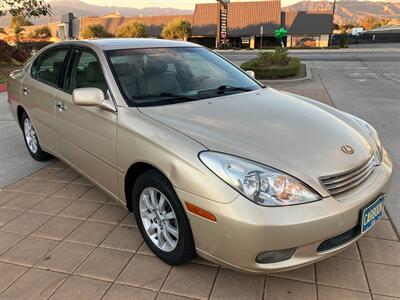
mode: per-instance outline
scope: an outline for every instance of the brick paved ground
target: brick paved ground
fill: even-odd
[[[55,162],[48,167],[0,191],[0,299],[47,299],[121,299],[133,298],[138,299],[179,299],[177,295],[200,299],[318,299],[371,299],[371,294],[376,294],[373,299],[392,299],[383,296],[400,297],[400,242],[387,217],[356,244],[341,254],[316,264],[293,271],[267,276],[248,275],[228,270],[199,259],[185,265],[171,268],[152,255],[141,238],[132,215],[72,170],[60,162]]]
[[[0,190],[0,299],[168,299],[297,299],[363,299],[386,300],[400,298],[400,242],[387,216],[353,246],[340,254],[319,263],[289,272],[265,276],[243,274],[223,268],[198,258],[191,263],[176,267],[170,267],[156,258],[143,243],[132,215],[68,167],[58,161],[44,169]],[[288,90],[308,96],[314,92],[316,98],[329,102],[330,98],[324,91],[298,90]]]

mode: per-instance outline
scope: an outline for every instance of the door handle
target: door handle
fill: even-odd
[[[22,89],[23,94],[26,95],[30,94],[30,90],[28,88],[24,87]]]
[[[57,109],[58,107],[59,112],[65,111],[67,109],[64,104],[63,102],[60,102],[56,104]]]

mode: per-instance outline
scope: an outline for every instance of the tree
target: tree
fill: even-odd
[[[339,30],[339,25],[337,23],[333,23],[333,30]]]
[[[14,28],[18,26],[30,26],[34,24],[24,16],[14,16],[11,18],[10,27],[13,28]]]
[[[42,27],[36,28],[35,30],[31,32],[29,36],[34,39],[47,39],[51,37],[51,32],[49,27],[48,26],[44,26]]]
[[[21,36],[22,36],[22,34],[25,30],[25,29],[18,25],[13,28],[13,31],[17,45],[19,41]]]
[[[386,26],[390,23],[390,19],[384,17],[384,18],[381,19],[377,22],[379,22],[379,26]]]
[[[186,41],[191,35],[192,34],[191,23],[181,18],[176,18],[165,26],[164,27],[162,31],[161,36],[166,39],[180,39]]]
[[[28,18],[31,17],[37,17],[42,16],[51,15],[51,9],[49,4],[44,0],[0,0],[0,16],[4,15],[8,12],[13,16],[23,16]]]
[[[86,26],[81,34],[81,37],[84,39],[105,38],[112,37],[112,35],[108,32],[105,29],[101,24],[92,24],[87,26]]]
[[[116,37],[133,38],[138,38],[145,37],[146,35],[146,28],[144,24],[137,21],[133,21],[121,27],[117,30],[116,35]]]
[[[370,15],[369,15],[363,19],[362,25],[365,30],[370,30],[375,28],[379,26],[379,22],[378,21],[374,16]]]

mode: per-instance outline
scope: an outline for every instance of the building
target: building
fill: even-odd
[[[358,42],[364,43],[362,42],[384,43],[399,43],[400,41],[400,24],[398,23],[399,24],[394,24],[380,27],[364,32],[359,36],[359,38]]]
[[[289,47],[327,47],[329,44],[329,38],[332,33],[333,27],[333,22],[332,13],[329,11],[310,11],[306,12],[302,11],[299,12],[289,11],[281,14],[282,25],[288,32],[286,45]]]
[[[263,47],[280,45],[280,40],[275,39],[275,31],[282,27],[288,29],[288,36],[283,42],[292,47],[306,47],[310,46],[321,47],[328,47],[329,36],[332,32],[332,12],[282,12],[280,0],[268,0],[266,1],[238,2],[230,2],[227,7],[227,40],[232,47],[245,48],[260,48],[262,42]],[[145,25],[147,34],[151,37],[159,37],[164,26],[177,17],[187,20],[192,24],[192,36],[190,40],[211,48],[218,46],[219,41],[224,40],[221,36],[221,3],[211,3],[197,4],[193,15],[153,16],[124,16],[118,12],[99,17],[89,17],[73,18],[71,14],[65,15],[57,26],[58,37],[63,39],[64,35],[77,39],[81,38],[81,33],[85,27],[91,24],[101,24],[110,34],[115,34],[118,28],[132,21],[139,21]],[[52,23],[52,33],[54,28]]]

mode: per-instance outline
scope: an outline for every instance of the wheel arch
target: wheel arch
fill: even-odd
[[[22,116],[24,112],[27,113],[25,109],[20,105],[18,105],[17,110],[17,117],[18,123],[21,129],[22,129]]]
[[[132,194],[133,186],[135,183],[138,177],[147,171],[151,170],[155,170],[159,172],[171,183],[170,179],[165,174],[163,171],[151,164],[146,162],[136,162],[129,167],[126,173],[124,180],[124,191],[125,195],[126,203],[128,210],[132,212],[133,208],[132,207]]]

